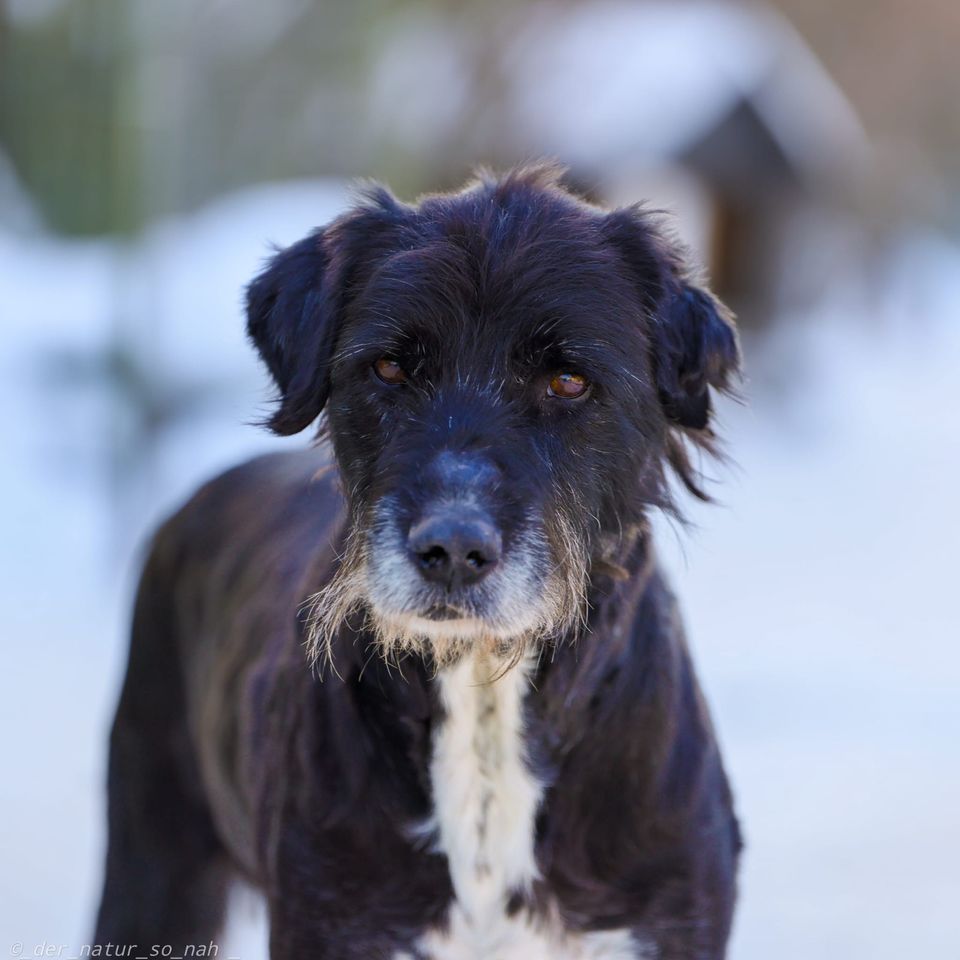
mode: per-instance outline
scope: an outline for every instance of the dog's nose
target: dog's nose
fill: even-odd
[[[487,517],[477,512],[447,509],[440,512],[430,513],[411,528],[408,538],[408,546],[421,573],[428,581],[445,584],[449,589],[477,582],[491,571],[498,561],[501,553],[501,537],[497,529]]]

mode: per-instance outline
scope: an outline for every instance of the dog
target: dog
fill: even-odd
[[[731,926],[740,836],[729,787],[673,598],[655,559],[647,518],[654,509],[676,510],[676,482],[705,497],[689,453],[714,446],[711,394],[732,390],[741,363],[731,315],[697,280],[660,218],[640,207],[604,211],[565,188],[561,168],[542,163],[480,176],[461,190],[406,204],[374,185],[338,220],[275,255],[247,289],[248,333],[279,390],[269,428],[287,436],[319,423],[318,442],[307,449],[259,458],[210,482],[156,534],[138,588],[127,671],[110,739],[107,867],[95,938],[96,944],[171,944],[181,957],[219,934],[231,880],[243,877],[266,895],[272,960],[627,960],[711,960],[723,957]]]

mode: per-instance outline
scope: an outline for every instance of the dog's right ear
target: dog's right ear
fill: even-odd
[[[280,406],[266,423],[276,434],[291,435],[304,429],[320,416],[330,391],[330,373],[349,290],[356,285],[356,276],[386,249],[393,229],[399,226],[410,211],[383,188],[373,185],[362,197],[355,208],[325,228],[276,253],[246,289],[247,331],[280,391]]]
[[[273,256],[263,271],[251,282],[246,291],[247,331],[280,391],[280,408],[266,421],[271,430],[282,435],[290,435],[304,429],[319,416],[329,393],[329,365],[336,336],[337,299],[329,274],[329,256],[324,243],[324,231],[319,230]]]

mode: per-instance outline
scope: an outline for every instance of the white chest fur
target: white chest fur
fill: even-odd
[[[528,886],[537,874],[533,850],[534,822],[543,789],[529,771],[524,754],[523,700],[529,684],[530,663],[521,663],[495,680],[497,665],[466,657],[457,664],[441,671],[438,678],[445,717],[435,738],[431,772],[439,843],[447,857],[456,898],[468,921],[481,928],[502,912],[511,890]]]
[[[446,854],[455,895],[447,930],[430,932],[418,943],[418,955],[437,960],[622,960],[649,956],[626,931],[583,934],[566,933],[557,917],[533,921],[524,910],[510,917],[505,909],[511,892],[528,887],[538,874],[534,852],[535,820],[543,788],[530,771],[525,753],[523,703],[530,684],[531,660],[524,661],[497,678],[498,664],[468,656],[455,665],[441,670],[438,679],[445,717],[434,739],[431,772],[434,796],[434,822],[438,849]]]

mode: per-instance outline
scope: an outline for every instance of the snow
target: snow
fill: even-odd
[[[960,649],[955,597],[960,517],[956,502],[960,423],[954,413],[960,363],[960,250],[921,231],[902,236],[877,266],[874,295],[828,283],[816,311],[786,319],[770,342],[747,345],[750,405],[723,404],[720,414],[735,469],[710,467],[722,506],[689,509],[696,528],[687,534],[659,523],[660,548],[685,608],[692,644],[725,750],[748,842],[732,960],[901,960],[906,956],[944,956],[960,939],[955,853],[960,839],[960,770],[958,760]],[[239,293],[267,252],[266,240],[286,243],[335,215],[345,201],[340,184],[302,183],[256,188],[155,226],[128,246],[0,234],[0,289],[6,349],[0,361],[3,433],[0,629],[8,661],[0,679],[5,776],[0,791],[5,869],[0,877],[0,927],[8,942],[82,944],[89,936],[102,865],[104,744],[125,655],[125,631],[136,560],[149,527],[205,476],[253,452],[298,441],[274,441],[246,422],[262,414],[269,393],[243,336]],[[50,376],[41,352],[52,348],[92,356],[118,328],[158,382],[217,385],[219,401],[161,431],[122,504],[104,466],[118,400],[95,382],[70,386]],[[265,955],[263,915],[249,902],[231,928],[230,953],[250,960]]]
[[[960,841],[960,764],[958,760],[960,657],[955,597],[960,516],[957,505],[960,423],[948,413],[960,366],[960,255],[953,249],[914,236],[884,264],[888,296],[867,322],[830,310],[784,329],[783,337],[803,358],[804,377],[779,399],[771,392],[754,394],[750,408],[724,407],[725,433],[738,467],[717,490],[726,507],[694,510],[699,529],[684,545],[686,560],[670,530],[660,540],[679,593],[723,742],[748,840],[732,958],[889,958],[943,956],[960,932],[955,909],[960,887],[950,855]],[[768,351],[771,358],[791,354],[782,343]],[[761,352],[751,361],[759,368],[769,361]]]

